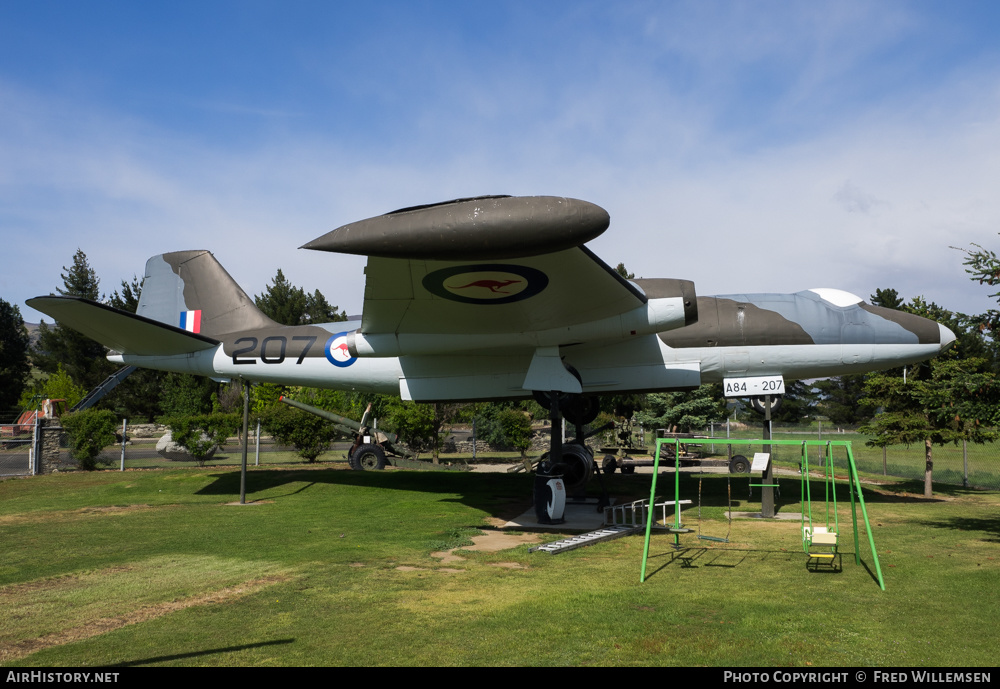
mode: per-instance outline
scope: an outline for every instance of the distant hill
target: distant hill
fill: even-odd
[[[30,348],[34,349],[38,343],[39,337],[39,330],[40,324],[25,322],[23,322],[28,332],[30,340]]]

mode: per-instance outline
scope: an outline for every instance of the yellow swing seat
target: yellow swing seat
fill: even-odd
[[[818,527],[804,527],[804,533],[809,545],[809,556],[813,558],[822,558],[831,559],[835,557],[838,543],[838,533],[829,531],[827,527]],[[814,550],[814,547],[826,548],[829,550]]]

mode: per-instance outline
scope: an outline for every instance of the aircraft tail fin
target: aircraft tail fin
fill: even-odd
[[[214,338],[224,334],[248,329],[269,327],[277,325],[261,311],[209,251],[202,250],[166,253],[149,258],[146,265],[142,290],[137,311],[138,315],[194,333]]]

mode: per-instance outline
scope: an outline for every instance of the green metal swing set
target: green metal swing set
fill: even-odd
[[[824,563],[834,566],[840,555],[838,551],[840,533],[833,459],[833,448],[845,447],[849,476],[848,482],[853,528],[855,563],[860,565],[860,541],[856,508],[860,505],[878,584],[884,592],[885,586],[850,441],[820,440],[726,439],[725,443],[731,445],[801,446],[800,470],[802,487],[801,498],[801,531],[803,551],[816,566]],[[812,487],[808,455],[810,447],[821,447],[825,450],[821,459],[824,507],[816,511],[826,513],[814,521]],[[675,468],[674,475],[675,505],[680,505],[679,441],[671,438],[657,439],[649,505],[654,504],[662,445],[675,444]],[[674,548],[680,548],[680,536],[694,531],[682,525],[680,508],[674,510],[674,526],[664,525],[672,536]],[[645,582],[654,510],[648,510],[640,582]],[[699,479],[699,519],[698,536],[701,540],[729,542],[729,532],[725,538],[701,535],[701,479]],[[731,531],[732,517],[731,491],[730,485],[729,525]],[[684,443],[693,444],[689,438]]]

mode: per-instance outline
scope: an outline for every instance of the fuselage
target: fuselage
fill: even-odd
[[[781,375],[788,381],[864,372],[900,366],[932,357],[953,342],[954,334],[936,322],[906,313],[865,304],[860,298],[837,290],[811,290],[792,294],[757,294],[698,297],[698,322],[667,331],[615,339],[560,343],[559,355],[578,372],[584,393],[596,394],[682,389],[735,377]],[[456,349],[453,343],[445,352],[398,356],[354,356],[348,344],[351,335],[363,327],[359,320],[306,326],[280,326],[225,334],[216,348],[170,357],[115,355],[113,359],[127,364],[225,378],[243,377],[253,381],[397,394],[420,401],[513,398],[531,395],[523,386],[533,351],[523,347]],[[649,292],[652,281],[636,280],[635,284]]]

